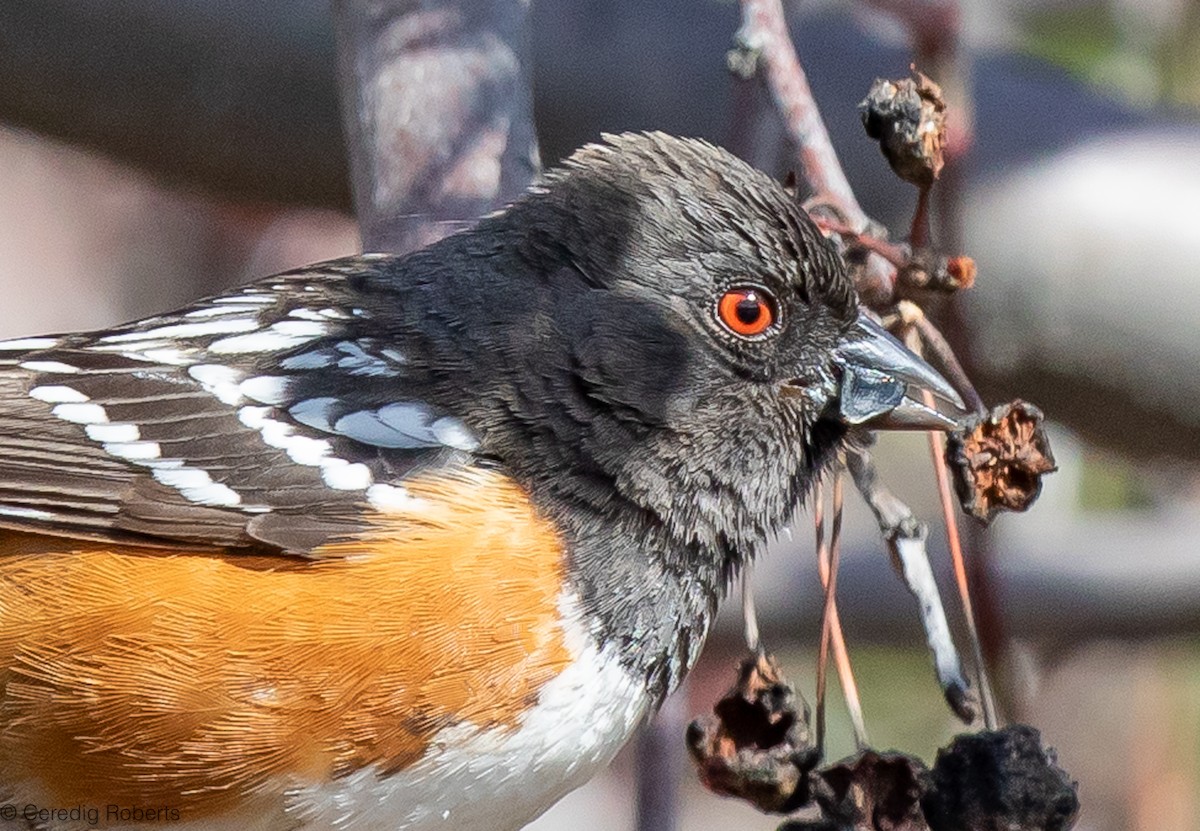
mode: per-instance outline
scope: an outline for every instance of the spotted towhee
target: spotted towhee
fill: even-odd
[[[852,425],[934,428],[953,420],[918,403],[921,389],[933,390],[952,414],[962,409],[949,384],[861,313],[842,262],[786,190],[723,151],[701,142],[653,134],[617,136],[581,150],[506,210],[412,255],[350,257],[271,277],[178,311],[103,331],[0,342],[0,796],[33,828],[88,827],[65,811],[97,808],[106,827],[217,829],[512,829],[523,825],[606,762],[694,663],[724,588],[793,512]]]

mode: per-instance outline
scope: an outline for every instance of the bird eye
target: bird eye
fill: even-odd
[[[765,290],[752,287],[737,287],[726,291],[718,301],[717,314],[720,321],[732,332],[743,337],[751,337],[763,334],[775,321],[776,317],[774,300]]]

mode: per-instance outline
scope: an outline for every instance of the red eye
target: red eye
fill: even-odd
[[[759,335],[766,331],[775,321],[775,313],[773,301],[764,290],[747,287],[729,289],[720,299],[717,308],[717,315],[721,322],[737,335],[748,337]]]

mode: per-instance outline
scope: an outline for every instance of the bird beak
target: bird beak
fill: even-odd
[[[856,322],[834,351],[836,364],[841,368],[839,411],[841,419],[849,425],[861,425],[873,429],[906,430],[955,430],[963,417],[970,414],[961,398],[945,378],[865,314],[861,313]],[[922,399],[924,390],[932,393],[938,407],[927,406]]]

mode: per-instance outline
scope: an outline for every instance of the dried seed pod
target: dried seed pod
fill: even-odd
[[[696,719],[687,730],[687,742],[705,786],[719,794],[744,799],[765,812],[786,813],[808,802],[808,774],[816,766],[819,757],[808,727],[809,710],[806,704],[787,682],[773,657],[760,654],[741,661],[737,684],[715,705],[713,714]]]
[[[816,774],[829,787],[820,789],[819,803],[825,820],[835,820],[837,828],[845,828],[896,831],[929,831],[920,801],[929,788],[928,770],[916,757],[893,752],[882,753],[867,749],[850,758],[823,768]]]
[[[946,460],[954,477],[957,492],[964,511],[986,523],[1000,510],[1025,511],[1041,492],[1043,474],[1057,470],[1043,425],[1044,415],[1035,406],[1019,400],[992,409],[988,415],[965,422],[961,429],[949,435],[946,450]]]
[[[944,163],[943,148],[945,141],[945,105],[940,87],[918,71],[915,79],[890,80],[876,79],[867,97],[859,106],[862,121],[868,135],[879,142],[882,151],[897,175],[918,187],[928,188],[939,175]]]

